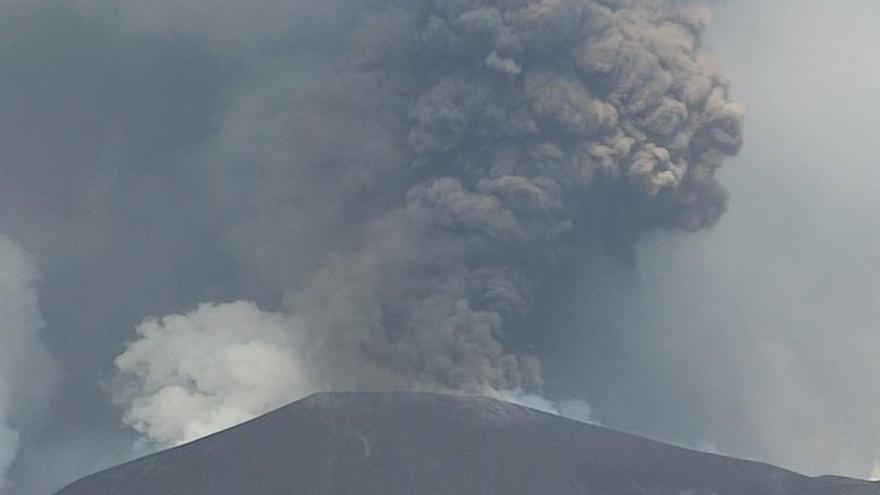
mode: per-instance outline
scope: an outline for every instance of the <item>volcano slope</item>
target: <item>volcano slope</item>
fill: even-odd
[[[61,490],[58,495],[502,495],[880,495],[880,484],[832,477],[810,478],[771,466],[687,450],[487,398],[404,392],[319,393],[232,429],[82,479]]]

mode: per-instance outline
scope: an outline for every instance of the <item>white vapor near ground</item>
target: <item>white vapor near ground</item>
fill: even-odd
[[[117,396],[119,403],[125,407],[124,422],[142,435],[145,446],[167,447],[183,444],[247,421],[321,389],[310,376],[299,354],[304,346],[302,322],[298,317],[260,310],[253,302],[238,301],[230,304],[204,304],[188,314],[146,319],[136,330],[139,337],[115,361],[122,385]],[[597,424],[587,403],[576,399],[565,400],[557,403],[536,395],[486,391],[488,395],[580,421]]]
[[[296,341],[300,323],[293,317],[262,311],[253,303],[237,302],[223,305],[203,305],[189,314],[147,320],[136,329],[141,339],[131,344],[115,363],[127,385],[123,387],[123,400],[126,404],[125,422],[143,435],[147,440],[160,445],[178,445],[235,425],[288,403],[314,390],[303,370],[296,352]]]
[[[44,325],[38,305],[36,288],[37,272],[33,259],[23,250],[4,235],[0,235],[0,493],[4,493],[9,484],[7,477],[8,471],[16,457],[23,431],[36,425],[45,414],[49,396],[57,375],[56,365],[41,342],[40,333]]]
[[[6,478],[8,469],[14,460],[19,444],[19,436],[17,432],[5,425],[0,425],[0,492],[7,486],[8,482]]]

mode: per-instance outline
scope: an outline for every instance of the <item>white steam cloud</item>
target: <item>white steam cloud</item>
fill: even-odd
[[[57,374],[56,365],[41,342],[40,333],[43,327],[43,322],[38,305],[36,289],[37,271],[34,262],[28,254],[5,236],[0,235],[0,493],[4,493],[9,484],[8,471],[16,457],[21,440],[22,431],[37,425],[44,414]]]
[[[4,424],[0,424],[0,493],[4,492],[8,485],[7,475],[9,468],[14,460],[19,446],[19,434]]]
[[[127,382],[126,393],[130,394],[124,421],[149,440],[162,445],[173,445],[184,443],[243,422],[299,398],[313,390],[297,356],[297,337],[300,332],[299,321],[288,316],[262,311],[251,303],[237,302],[223,305],[203,305],[191,313],[147,320],[136,329],[141,338],[116,359],[116,366]]]
[[[319,390],[309,377],[301,359],[303,327],[299,318],[260,310],[254,303],[240,301],[230,304],[204,304],[190,314],[148,319],[136,328],[140,339],[130,344],[125,352],[116,359],[115,364],[125,384],[119,397],[126,408],[124,422],[140,433],[147,442],[161,446],[173,446],[186,443],[244,422]],[[574,398],[556,403],[536,395],[486,391],[497,398],[583,422],[598,424],[586,402]]]
[[[591,406],[585,401],[578,399],[568,399],[557,402],[551,401],[543,397],[534,395],[517,395],[501,394],[498,398],[538,410],[558,415],[581,422],[597,425],[602,424],[594,415]]]

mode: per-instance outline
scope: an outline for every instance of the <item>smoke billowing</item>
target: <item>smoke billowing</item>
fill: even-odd
[[[37,276],[33,259],[4,235],[0,235],[0,494],[8,487],[7,473],[16,457],[22,434],[39,423],[45,415],[48,402],[56,377],[56,366],[41,342],[40,333],[43,323],[38,305],[35,285]]]
[[[714,19],[696,2],[236,0],[73,0],[44,2],[0,1],[0,229],[39,261],[42,338],[65,371],[43,429],[24,423],[41,407],[19,395],[6,400],[17,411],[3,419],[20,437],[8,495],[46,494],[70,480],[127,459],[138,435],[171,444],[266,408],[312,389],[407,388],[478,390],[573,413],[567,398],[585,399],[605,426],[689,445],[716,445],[718,452],[770,462],[811,474],[869,475],[880,451],[878,386],[880,263],[876,152],[878,59],[880,3],[873,0],[710,1]],[[220,362],[201,349],[237,349],[252,340],[278,351],[270,369],[300,370],[261,381],[251,395],[239,392],[262,360],[241,358],[241,375],[214,374]],[[717,54],[749,111],[746,144],[737,159],[712,170],[738,143],[739,112],[726,104],[727,84],[702,46]],[[161,389],[177,386],[191,408],[176,422],[160,411]],[[235,326],[218,326],[210,318],[240,300],[250,302]],[[731,191],[730,208],[714,228],[691,234],[721,216],[726,201],[713,176]],[[36,383],[26,371],[4,372],[0,381]],[[227,376],[229,387],[211,385],[214,376]]]
[[[726,209],[726,193],[713,176],[725,158],[740,150],[743,111],[730,97],[728,80],[701,47],[701,34],[709,21],[708,9],[695,2],[558,0],[376,1],[342,7],[346,14],[329,22],[314,1],[285,7],[266,3],[243,15],[250,20],[312,14],[315,25],[288,37],[274,22],[258,36],[218,40],[199,23],[156,27],[149,7],[126,10],[125,22],[156,35],[195,37],[219,50],[240,73],[228,89],[215,135],[198,150],[201,193],[225,218],[224,242],[240,263],[245,284],[280,307],[278,313],[261,312],[248,303],[203,307],[189,315],[148,321],[138,328],[142,337],[115,361],[128,385],[122,395],[127,422],[151,440],[174,444],[259,413],[314,389],[408,388],[527,397],[545,393],[541,357],[531,350],[544,339],[538,308],[565,288],[565,275],[578,260],[603,252],[628,258],[642,234],[655,229],[699,230],[714,225]],[[200,3],[178,7],[214,26],[224,26],[223,13],[212,17]]]
[[[203,305],[190,314],[146,321],[136,329],[141,339],[115,360],[119,371],[136,377],[138,388],[130,392],[135,395],[124,421],[148,438],[167,444],[187,442],[242,422],[262,413],[281,406],[310,391],[297,357],[291,353],[296,349],[295,333],[298,323],[282,315],[261,312],[252,304],[237,303],[223,306]]]

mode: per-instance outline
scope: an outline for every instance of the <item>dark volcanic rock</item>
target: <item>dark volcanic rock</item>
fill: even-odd
[[[880,495],[880,484],[829,477],[812,479],[767,465],[700,453],[589,425],[492,399],[417,393],[320,393],[225,432],[85,478],[58,492],[63,495],[579,495]]]

